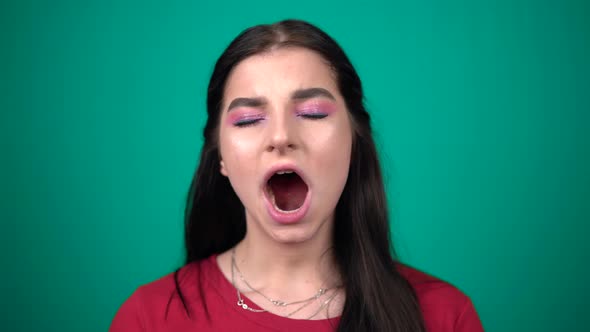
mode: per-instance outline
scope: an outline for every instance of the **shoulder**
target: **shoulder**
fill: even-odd
[[[472,331],[474,332],[483,331],[479,318],[470,298],[456,287],[447,282],[428,274],[406,265],[398,264],[397,267],[398,272],[406,279],[413,288],[415,292],[422,310],[425,322],[429,331]]]
[[[414,289],[420,301],[424,301],[428,303],[437,302],[442,302],[447,305],[453,306],[463,304],[468,298],[466,295],[453,285],[447,282],[407,265],[399,264],[397,267],[398,271],[410,284]]]
[[[176,293],[177,289],[177,283],[184,293],[185,292],[190,291],[194,283],[195,278],[199,277],[204,266],[205,266],[204,261],[197,261],[186,265],[174,272],[165,275],[156,280],[140,286],[137,289],[134,294],[141,299],[143,303],[147,303],[151,304],[156,303],[166,302],[170,299],[171,295]]]
[[[121,306],[117,312],[111,324],[109,332],[122,331],[144,331],[147,326],[157,326],[162,321],[166,320],[166,315],[179,315],[180,310],[176,310],[180,302],[171,300],[178,298],[177,285],[181,288],[185,297],[192,298],[192,294],[198,290],[198,286],[194,281],[199,279],[201,275],[208,274],[204,270],[208,268],[208,263],[209,259],[199,261],[190,263],[177,270],[149,283],[139,286]]]

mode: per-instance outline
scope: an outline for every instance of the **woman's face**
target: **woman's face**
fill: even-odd
[[[238,64],[228,78],[222,103],[219,136],[221,159],[221,173],[228,177],[234,190],[245,207],[248,233],[256,233],[284,243],[301,243],[319,234],[331,234],[335,207],[340,197],[348,176],[352,142],[352,129],[345,103],[337,87],[334,73],[319,54],[304,48],[289,47],[277,49],[249,57]]]

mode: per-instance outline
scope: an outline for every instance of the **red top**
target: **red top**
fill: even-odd
[[[138,288],[121,307],[115,317],[110,328],[109,332],[171,331],[335,331],[340,317],[330,319],[314,320],[300,320],[281,317],[268,312],[252,313],[237,306],[237,297],[235,288],[224,276],[218,266],[215,254],[207,259],[189,264],[182,268],[179,278],[185,300],[188,303],[192,318],[188,318],[177,296],[171,297],[175,290],[173,273],[158,280]],[[470,299],[453,286],[442,281],[406,266],[400,266],[400,273],[408,280],[415,290],[421,306],[427,330],[431,332],[483,332],[483,328]],[[197,279],[200,273],[203,281],[202,288],[210,319],[206,318],[204,309],[200,301]],[[242,295],[246,302],[254,308],[258,308],[254,303]]]

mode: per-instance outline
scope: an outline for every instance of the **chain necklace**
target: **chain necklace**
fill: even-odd
[[[237,304],[237,305],[241,307],[245,310],[249,310],[249,311],[257,313],[265,312],[268,310],[260,309],[256,309],[249,307],[246,303],[245,305],[244,301],[241,296],[240,292],[238,288],[235,284],[234,273],[234,266],[235,268],[233,253],[232,251],[232,255],[231,276],[231,280],[232,284],[236,290],[238,299]]]
[[[283,307],[291,305],[303,303],[311,301],[317,299],[326,293],[331,288],[321,288],[312,296],[306,299],[291,302],[287,302],[270,298],[265,295],[250,285],[242,274],[237,265],[235,261],[235,247],[232,251],[232,268],[235,268],[236,272],[237,272],[240,279],[249,289],[260,295],[275,306],[279,306]]]
[[[238,267],[235,261],[235,248],[232,249],[231,264],[231,278],[232,284],[236,290],[238,300],[236,304],[246,310],[257,313],[266,312],[268,311],[264,309],[255,309],[247,305],[244,301],[238,288],[235,284],[235,279],[234,275],[236,270],[240,278],[248,288],[260,295],[272,304],[276,306],[284,307],[296,304],[303,304],[302,306],[284,316],[288,318],[310,305],[313,301],[318,299],[332,288],[320,288],[316,294],[309,298],[303,300],[288,302],[277,300],[273,300],[251,286],[245,279]],[[310,316],[305,319],[310,319],[314,317],[334,299],[338,293],[337,289],[340,287],[335,287],[333,294],[321,304],[317,311],[316,311]]]
[[[337,288],[332,295],[322,303],[316,312],[315,312],[310,316],[306,318],[308,320],[314,317],[326,307],[338,294]],[[291,314],[293,314],[292,312]]]

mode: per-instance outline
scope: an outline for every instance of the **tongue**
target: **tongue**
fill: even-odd
[[[296,173],[289,173],[291,174],[274,175],[269,181],[269,186],[274,198],[277,207],[284,211],[290,211],[295,210],[302,206],[308,191],[307,185],[303,181]]]

